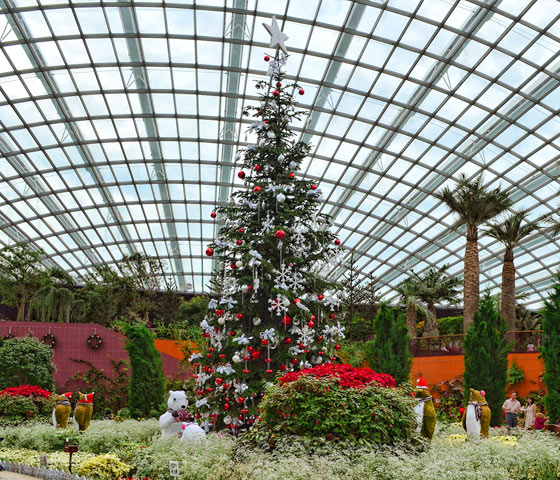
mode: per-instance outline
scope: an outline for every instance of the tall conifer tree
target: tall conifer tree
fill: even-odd
[[[545,398],[545,403],[548,415],[551,423],[556,423],[560,421],[560,272],[555,275],[556,281],[545,305],[543,313],[543,345],[541,350],[544,359],[545,369],[544,379],[548,392]]]
[[[398,384],[408,381],[410,376],[411,362],[411,358],[409,350],[410,336],[409,337],[405,316],[383,303],[379,308],[374,323],[374,340],[368,343],[366,347],[368,362],[371,368],[379,372],[391,374],[395,379]]]
[[[494,301],[489,295],[485,295],[479,305],[479,310],[475,313],[473,322],[466,335],[464,344],[465,364],[464,383],[466,397],[470,388],[485,391],[487,400],[492,413],[491,425],[499,425],[503,422],[502,405],[506,397],[508,359],[507,354],[509,349],[505,335],[507,327],[500,317]]]

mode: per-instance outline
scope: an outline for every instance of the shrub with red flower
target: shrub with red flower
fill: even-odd
[[[37,397],[50,398],[52,395],[52,393],[37,386],[23,385],[18,386],[6,388],[0,391],[0,395],[14,396]]]
[[[367,368],[357,368],[347,364],[339,364],[327,363],[325,364],[316,366],[298,371],[290,372],[279,378],[280,385],[283,385],[295,381],[302,376],[306,375],[318,378],[334,378],[341,387],[346,388],[362,388],[366,386],[376,385],[383,387],[395,387],[395,380],[390,374],[378,373],[371,369]]]

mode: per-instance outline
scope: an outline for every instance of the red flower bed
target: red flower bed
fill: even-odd
[[[318,378],[327,377],[336,378],[340,386],[346,388],[357,388],[364,387],[371,384],[376,384],[383,387],[395,387],[395,380],[390,374],[378,373],[368,368],[355,368],[348,364],[339,364],[327,363],[325,364],[294,372],[290,372],[279,378],[279,381],[281,385],[297,380],[301,375],[311,375]]]
[[[0,395],[17,396],[23,396],[30,397],[28,396],[41,397],[48,398],[52,396],[52,393],[41,388],[37,386],[21,385],[22,386],[10,387],[0,391]]]

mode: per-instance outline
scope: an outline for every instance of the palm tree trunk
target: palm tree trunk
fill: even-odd
[[[464,262],[464,333],[466,333],[474,318],[474,313],[478,310],[479,294],[479,270],[478,239],[478,230],[475,225],[467,227],[467,239]]]
[[[436,310],[435,306],[432,304],[428,304],[428,314],[425,321],[424,336],[438,336],[439,334],[437,321]]]
[[[502,284],[501,307],[501,315],[507,326],[508,332],[515,330],[516,324],[516,311],[515,288],[515,269],[513,259],[513,250],[506,249],[502,272]]]
[[[417,337],[416,325],[417,321],[417,316],[416,305],[413,303],[409,303],[407,310],[407,322],[408,332],[411,340],[412,339]]]

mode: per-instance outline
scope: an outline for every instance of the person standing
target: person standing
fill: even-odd
[[[517,426],[518,415],[521,411],[521,405],[517,398],[517,393],[512,391],[511,397],[504,402],[502,408],[506,413],[506,421],[508,432],[512,428]]]
[[[525,413],[524,428],[528,429],[534,426],[536,415],[536,405],[532,397],[528,397],[527,400],[528,403],[526,407],[522,409]]]

